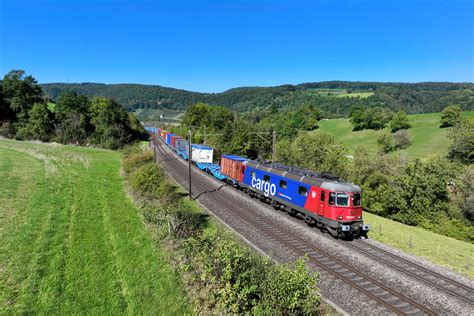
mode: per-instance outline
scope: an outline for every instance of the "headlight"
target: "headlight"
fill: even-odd
[[[357,216],[357,219],[362,219],[362,216]]]
[[[338,216],[338,219],[341,220],[343,219],[343,216]]]

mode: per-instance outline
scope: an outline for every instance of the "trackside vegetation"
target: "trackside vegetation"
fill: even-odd
[[[395,113],[386,108],[377,107],[373,108],[354,107],[352,124],[351,119],[321,120],[321,111],[307,103],[293,110],[288,109],[265,112],[240,114],[232,112],[226,108],[199,103],[189,107],[182,121],[183,127],[166,127],[173,132],[185,136],[183,131],[194,129],[194,142],[203,142],[215,148],[215,158],[219,159],[220,153],[235,154],[245,156],[251,159],[271,160],[272,144],[272,133],[276,132],[278,141],[276,145],[277,161],[288,165],[333,173],[362,187],[364,191],[363,204],[366,211],[413,226],[417,226],[434,232],[468,242],[474,242],[474,189],[474,180],[471,166],[474,161],[474,143],[473,112],[461,113],[458,107],[448,107],[444,113],[420,114],[408,116],[402,111]],[[448,117],[452,127],[443,127]],[[354,130],[354,124],[360,124],[360,129]]]
[[[0,139],[0,314],[25,314],[62,315],[79,314],[98,315],[121,314],[155,314],[163,310],[168,314],[184,315],[191,312],[180,280],[165,258],[164,250],[155,244],[151,235],[144,226],[139,212],[125,193],[120,173],[121,157],[120,152],[91,148],[37,143]]]
[[[130,191],[141,211],[144,221],[155,237],[157,244],[167,250],[168,256],[179,272],[195,312],[202,314],[241,313],[258,314],[317,314],[321,312],[320,296],[317,287],[318,275],[310,273],[303,258],[291,264],[277,264],[269,259],[251,251],[236,240],[205,213],[167,178],[162,169],[154,163],[152,152],[135,147],[127,150],[124,157],[123,166]]]

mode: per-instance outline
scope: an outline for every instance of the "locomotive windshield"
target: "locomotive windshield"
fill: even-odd
[[[336,204],[338,206],[349,206],[349,194],[345,193],[337,193]]]
[[[361,197],[360,193],[354,193],[353,196],[353,206],[361,206]]]

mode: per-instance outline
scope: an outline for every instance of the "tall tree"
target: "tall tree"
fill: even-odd
[[[46,103],[42,102],[43,103],[35,103],[32,108],[29,112],[29,118],[28,123],[19,131],[19,135],[24,134],[25,138],[29,138],[36,139],[43,141],[48,141],[52,138],[54,130],[54,116],[48,108]]]
[[[392,117],[392,118],[390,122],[391,132],[394,133],[398,131],[399,130],[406,130],[408,129],[412,126],[409,122],[407,114],[402,110],[398,112]]]
[[[0,124],[4,121],[12,121],[14,117],[14,114],[6,100],[5,100],[3,95],[1,81],[0,83]]]
[[[81,96],[74,92],[65,92],[58,97],[55,110],[56,120],[57,121],[56,130],[57,136],[60,142],[65,143],[77,143],[81,144],[85,143],[93,128],[90,123],[90,108],[89,101],[86,96]]]
[[[452,105],[445,108],[442,113],[441,120],[441,126],[439,126],[443,128],[446,127],[450,127],[454,126],[457,122],[459,122],[461,115],[461,110],[460,106]]]
[[[42,90],[35,79],[30,75],[26,76],[24,70],[12,70],[4,76],[2,84],[2,90],[3,96],[6,101],[15,114],[16,119],[21,124],[25,124],[28,119],[28,112],[36,102],[42,102]]]
[[[100,144],[106,148],[115,149],[119,148],[126,144],[130,143],[133,139],[133,131],[129,124],[130,122],[127,114],[121,105],[111,99],[100,97],[98,97],[91,100],[91,121],[95,127],[95,131],[91,134],[91,140],[93,143]]]

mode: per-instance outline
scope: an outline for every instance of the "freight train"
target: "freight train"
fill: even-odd
[[[227,183],[277,208],[293,215],[303,217],[307,223],[325,229],[334,237],[357,238],[361,236],[367,236],[370,226],[363,223],[362,198],[362,193],[359,186],[347,182],[331,174],[314,172],[310,170],[287,166],[280,164],[251,160],[244,157],[222,154],[219,165],[213,163],[213,149],[207,145],[191,144],[191,160],[198,168]],[[154,134],[180,157],[185,160],[189,160],[189,142],[182,137],[168,132],[160,128],[150,127],[145,127],[150,134]]]

